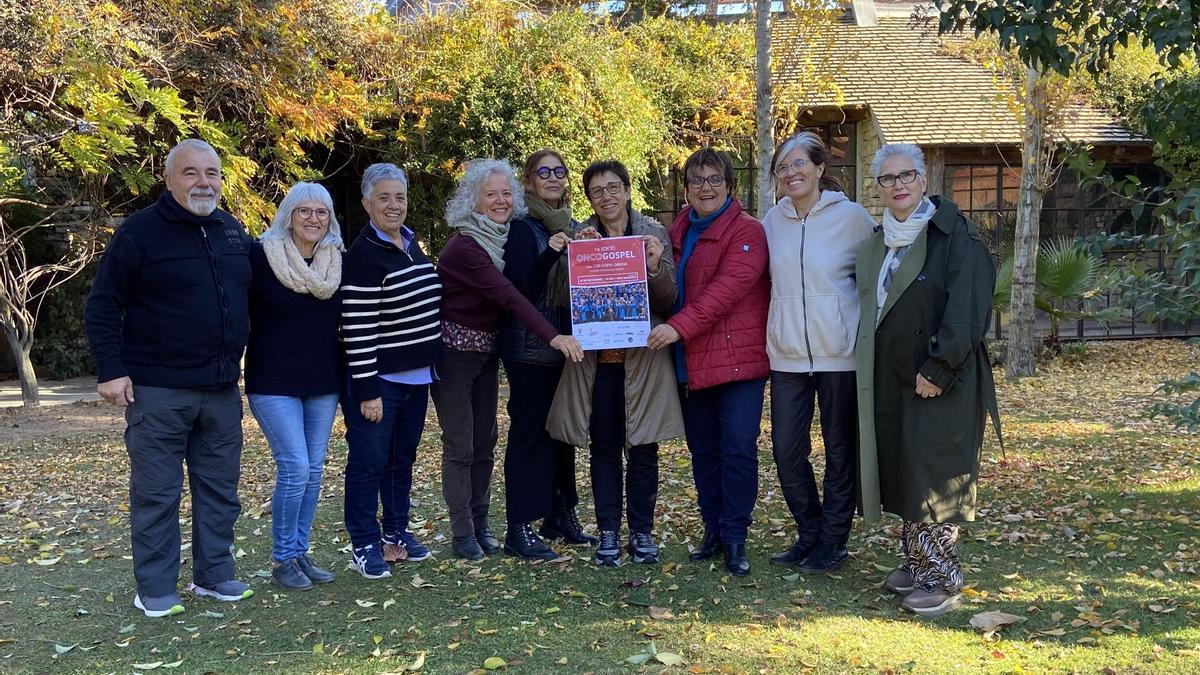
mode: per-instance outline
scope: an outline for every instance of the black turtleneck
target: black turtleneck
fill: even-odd
[[[101,383],[128,375],[136,385],[176,388],[208,388],[236,383],[240,373],[240,360],[248,338],[247,293],[251,278],[249,255],[251,240],[240,223],[229,214],[219,209],[202,218],[181,207],[168,191],[153,205],[130,215],[112,237],[102,260],[85,307],[85,327]]]

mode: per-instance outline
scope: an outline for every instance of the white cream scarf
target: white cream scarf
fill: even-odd
[[[307,263],[290,235],[261,240],[270,266],[280,284],[295,292],[310,294],[322,300],[331,298],[340,285],[342,269],[342,256],[336,246],[317,244],[311,265]]]

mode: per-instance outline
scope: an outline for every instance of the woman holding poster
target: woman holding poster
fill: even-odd
[[[505,453],[506,511],[511,522],[543,521],[539,534],[546,539],[560,539],[569,544],[597,544],[597,538],[584,532],[576,511],[578,500],[575,476],[575,446],[550,438],[544,427],[563,368],[564,357],[509,313],[503,321],[499,336],[500,355],[509,383],[508,412],[510,422]],[[524,164],[525,199],[529,214],[513,219],[504,250],[505,276],[560,333],[567,333],[571,324],[565,308],[561,306],[559,281],[567,272],[562,257],[571,230],[577,227],[566,192],[569,175],[564,159],[555,150],[545,149],[533,153]]]
[[[751,566],[746,556],[746,537],[758,491],[757,441],[769,364],[765,347],[770,285],[767,275],[768,251],[763,227],[732,197],[733,181],[732,164],[725,154],[704,147],[691,155],[684,164],[688,205],[671,225],[670,236],[676,259],[679,294],[670,320],[652,329],[647,346],[658,350],[674,344],[676,376],[680,386],[687,442],[691,454],[700,510],[705,529],[701,545],[689,556],[694,560],[708,559],[722,551],[726,569],[735,576],[748,575]]]
[[[670,353],[637,347],[586,352],[583,362],[566,366],[546,425],[550,436],[578,447],[590,444],[590,467],[600,539],[594,562],[601,566],[619,566],[621,562],[620,529],[624,493],[629,532],[627,548],[633,563],[650,564],[659,562],[659,550],[652,533],[658,481],[658,442],[683,435],[683,425],[674,384]],[[632,210],[629,172],[618,161],[595,162],[584,171],[583,184],[594,213],[578,232],[581,237],[643,237],[645,244],[648,299],[652,324],[660,324],[676,300],[675,269],[665,228],[655,220]],[[595,305],[609,304],[609,297],[596,297]],[[566,295],[566,279],[558,283]],[[622,456],[628,459],[623,472]]]
[[[506,264],[503,256],[512,217],[525,215],[523,192],[509,164],[501,160],[481,159],[470,162],[446,208],[446,222],[454,232],[441,252],[436,270],[443,286],[441,312],[444,358],[431,389],[442,431],[443,451],[442,467],[443,493],[449,511],[455,556],[476,560],[501,549],[489,526],[490,490],[497,438],[498,374],[498,331],[503,313],[511,312],[543,341],[575,362],[584,356],[574,336],[560,334],[503,274]],[[531,559],[552,559],[558,556],[533,532],[530,521],[509,521],[504,548],[508,553]]]

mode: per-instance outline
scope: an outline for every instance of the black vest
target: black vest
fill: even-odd
[[[498,338],[500,355],[502,359],[528,364],[550,366],[561,366],[564,362],[563,355],[532,332],[510,314],[506,314],[501,323]],[[549,323],[561,334],[570,334],[570,325],[564,309],[547,307],[544,288],[538,298],[527,298]],[[531,218],[523,218],[513,221],[512,227],[527,227],[537,245],[537,255],[542,254],[549,245],[550,234],[541,223]]]

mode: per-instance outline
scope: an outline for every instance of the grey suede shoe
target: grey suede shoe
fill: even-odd
[[[225,602],[233,602],[253,597],[254,591],[243,582],[235,580],[227,580],[211,586],[211,588],[202,587],[194,583],[188,585],[188,591],[200,596],[208,597]]]
[[[915,588],[913,575],[906,569],[902,567],[896,569],[887,576],[884,582],[884,587],[891,592],[901,595],[906,595],[912,592]]]
[[[287,590],[305,591],[313,589],[313,582],[302,570],[298,564],[298,559],[293,559],[274,566],[271,572],[272,579],[278,585]]]
[[[325,569],[318,567],[306,554],[294,559],[299,568],[309,580],[316,584],[321,584],[333,582],[336,578],[333,573]]]

